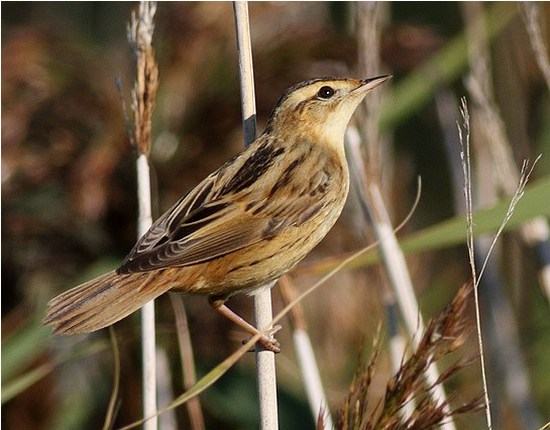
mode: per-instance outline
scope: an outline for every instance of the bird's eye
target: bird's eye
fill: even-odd
[[[317,96],[322,99],[327,99],[331,98],[334,94],[335,92],[333,88],[329,86],[322,86],[318,92]]]

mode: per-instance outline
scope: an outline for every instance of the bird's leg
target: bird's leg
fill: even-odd
[[[211,296],[209,299],[209,303],[213,308],[217,312],[237,325],[253,336],[261,332],[260,331],[226,306],[225,303],[227,299],[216,296]],[[278,341],[272,337],[261,334],[258,343],[266,349],[276,353],[280,352],[280,346]],[[280,326],[276,326],[271,332],[271,335],[280,328]]]

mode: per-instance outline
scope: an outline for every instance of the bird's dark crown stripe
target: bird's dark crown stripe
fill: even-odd
[[[285,92],[280,98],[276,106],[279,107],[286,98],[292,93],[297,90],[318,82],[329,81],[349,81],[345,78],[327,77],[322,77],[320,78],[315,78],[308,80],[303,81],[296,84],[288,88]]]

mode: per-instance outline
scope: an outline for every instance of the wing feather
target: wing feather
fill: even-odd
[[[305,181],[301,188],[287,187],[288,181],[284,180],[286,169],[275,184],[267,187],[263,197],[248,190],[250,180],[257,181],[270,165],[283,154],[283,150],[266,149],[265,145],[257,148],[255,153],[231,171],[223,167],[209,176],[194,189],[175,204],[151,226],[150,230],[141,238],[117,271],[120,274],[148,271],[173,266],[188,266],[212,260],[276,236],[283,229],[300,225],[322,210],[326,205],[325,193],[327,186],[320,192],[311,193],[313,184],[318,189],[315,181]]]
[[[167,242],[152,250],[132,257],[123,267],[130,272],[140,272],[170,266],[187,266],[206,262],[251,245],[265,239],[264,231],[268,224],[265,219],[249,220],[242,219],[239,223],[232,226],[222,224],[219,229],[214,230],[209,227],[210,232],[199,230],[194,234],[182,240]]]
[[[147,233],[143,235],[126,258],[122,265],[124,265],[131,257],[142,253],[146,253],[156,248],[168,239],[167,233],[178,225],[189,213],[198,209],[207,201],[209,194],[211,194],[216,177],[215,173],[206,178],[198,185],[186,195],[178,200],[172,207],[154,222]]]

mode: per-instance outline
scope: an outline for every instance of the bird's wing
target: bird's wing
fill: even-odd
[[[298,226],[316,214],[327,203],[320,192],[313,196],[300,190],[294,195],[279,192],[274,195],[260,199],[254,199],[253,194],[240,191],[235,193],[228,187],[221,194],[215,191],[217,176],[213,174],[207,178],[186,196],[179,201],[152,225],[150,229],[138,242],[119,268],[117,273],[133,273],[173,266],[187,266],[201,263],[215,259],[267,239],[273,238],[283,229],[290,226]]]

